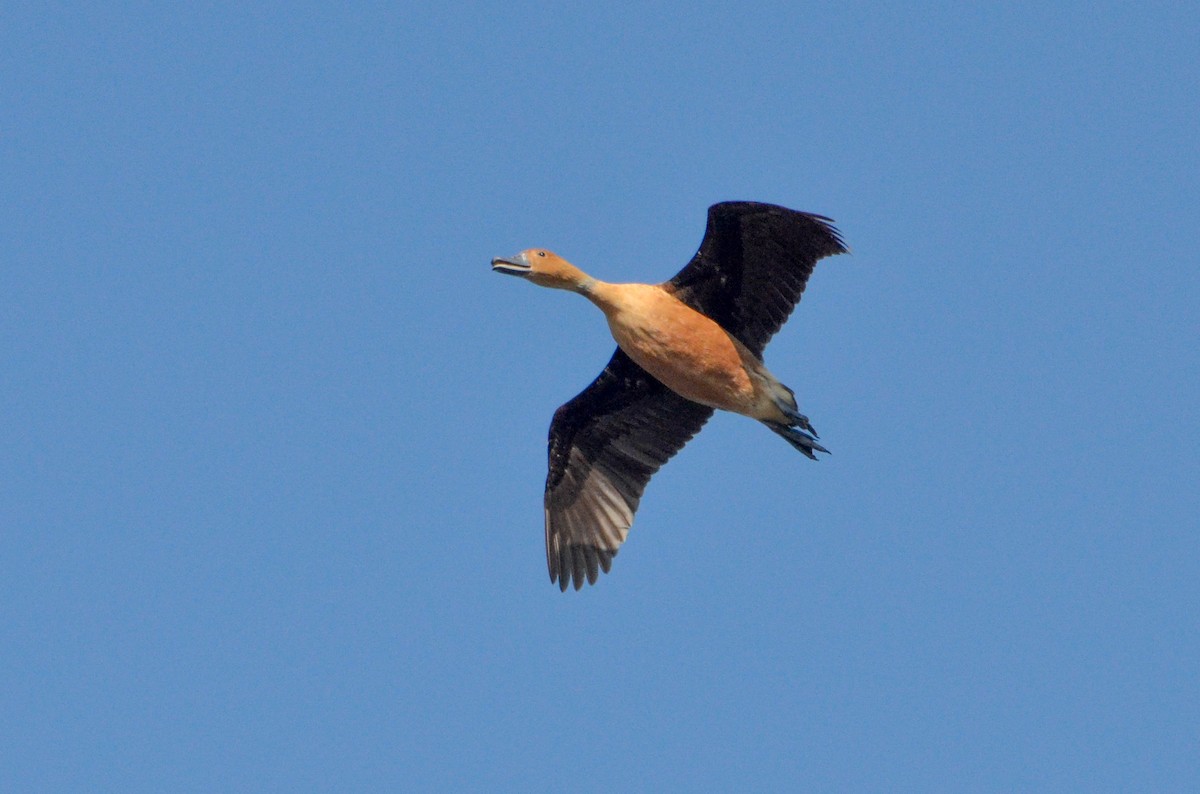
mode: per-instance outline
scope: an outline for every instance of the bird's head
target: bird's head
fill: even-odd
[[[543,249],[527,249],[511,257],[494,258],[491,263],[493,271],[524,278],[540,286],[579,291],[590,279],[581,270],[551,251]]]

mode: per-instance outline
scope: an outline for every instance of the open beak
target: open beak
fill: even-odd
[[[532,272],[532,267],[524,253],[521,253],[509,258],[494,258],[491,263],[493,272],[497,272],[512,275],[526,277]]]

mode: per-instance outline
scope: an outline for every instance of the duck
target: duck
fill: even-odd
[[[544,504],[546,560],[550,578],[563,591],[596,583],[601,571],[607,574],[630,529],[644,490],[652,476],[696,435],[717,409],[757,420],[810,459],[828,452],[808,418],[801,413],[794,393],[763,364],[763,349],[796,307],[818,260],[849,251],[831,218],[762,202],[732,201],[711,205],[701,245],[687,265],[668,281],[656,284],[602,282],[550,250],[534,248],[491,260],[492,270],[543,287],[579,293],[602,311],[618,349],[591,385],[556,410],[550,426]]]

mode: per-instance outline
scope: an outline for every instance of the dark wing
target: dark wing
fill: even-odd
[[[710,206],[705,235],[698,251],[688,265],[663,286],[683,302],[713,319],[760,358],[769,339],[779,330],[797,304],[818,259],[848,251],[829,218],[762,203],[730,202]]]
[[[609,572],[612,560],[627,535],[644,489],[651,476],[695,435],[712,414],[714,409],[686,400],[663,385],[618,349],[602,373],[584,391],[555,411],[549,434],[549,467],[545,495],[545,542],[550,577],[564,592],[572,581],[577,591],[585,581],[595,583],[599,570]]]

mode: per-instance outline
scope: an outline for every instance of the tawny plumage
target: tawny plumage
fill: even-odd
[[[818,444],[811,424],[799,411],[793,392],[774,377],[762,363],[762,351],[796,306],[817,260],[847,250],[828,218],[761,203],[727,202],[710,207],[706,232],[698,252],[674,278],[662,284],[611,284],[596,280],[552,252],[531,248],[511,258],[493,259],[493,271],[522,276],[538,285],[580,292],[602,310],[619,348],[594,383],[556,411],[549,433],[549,465],[544,502],[546,552],[550,578],[564,590],[595,582],[601,569],[606,572],[630,528],[644,488],[653,474],[697,433],[717,408],[760,420],[810,459],[827,450]]]

